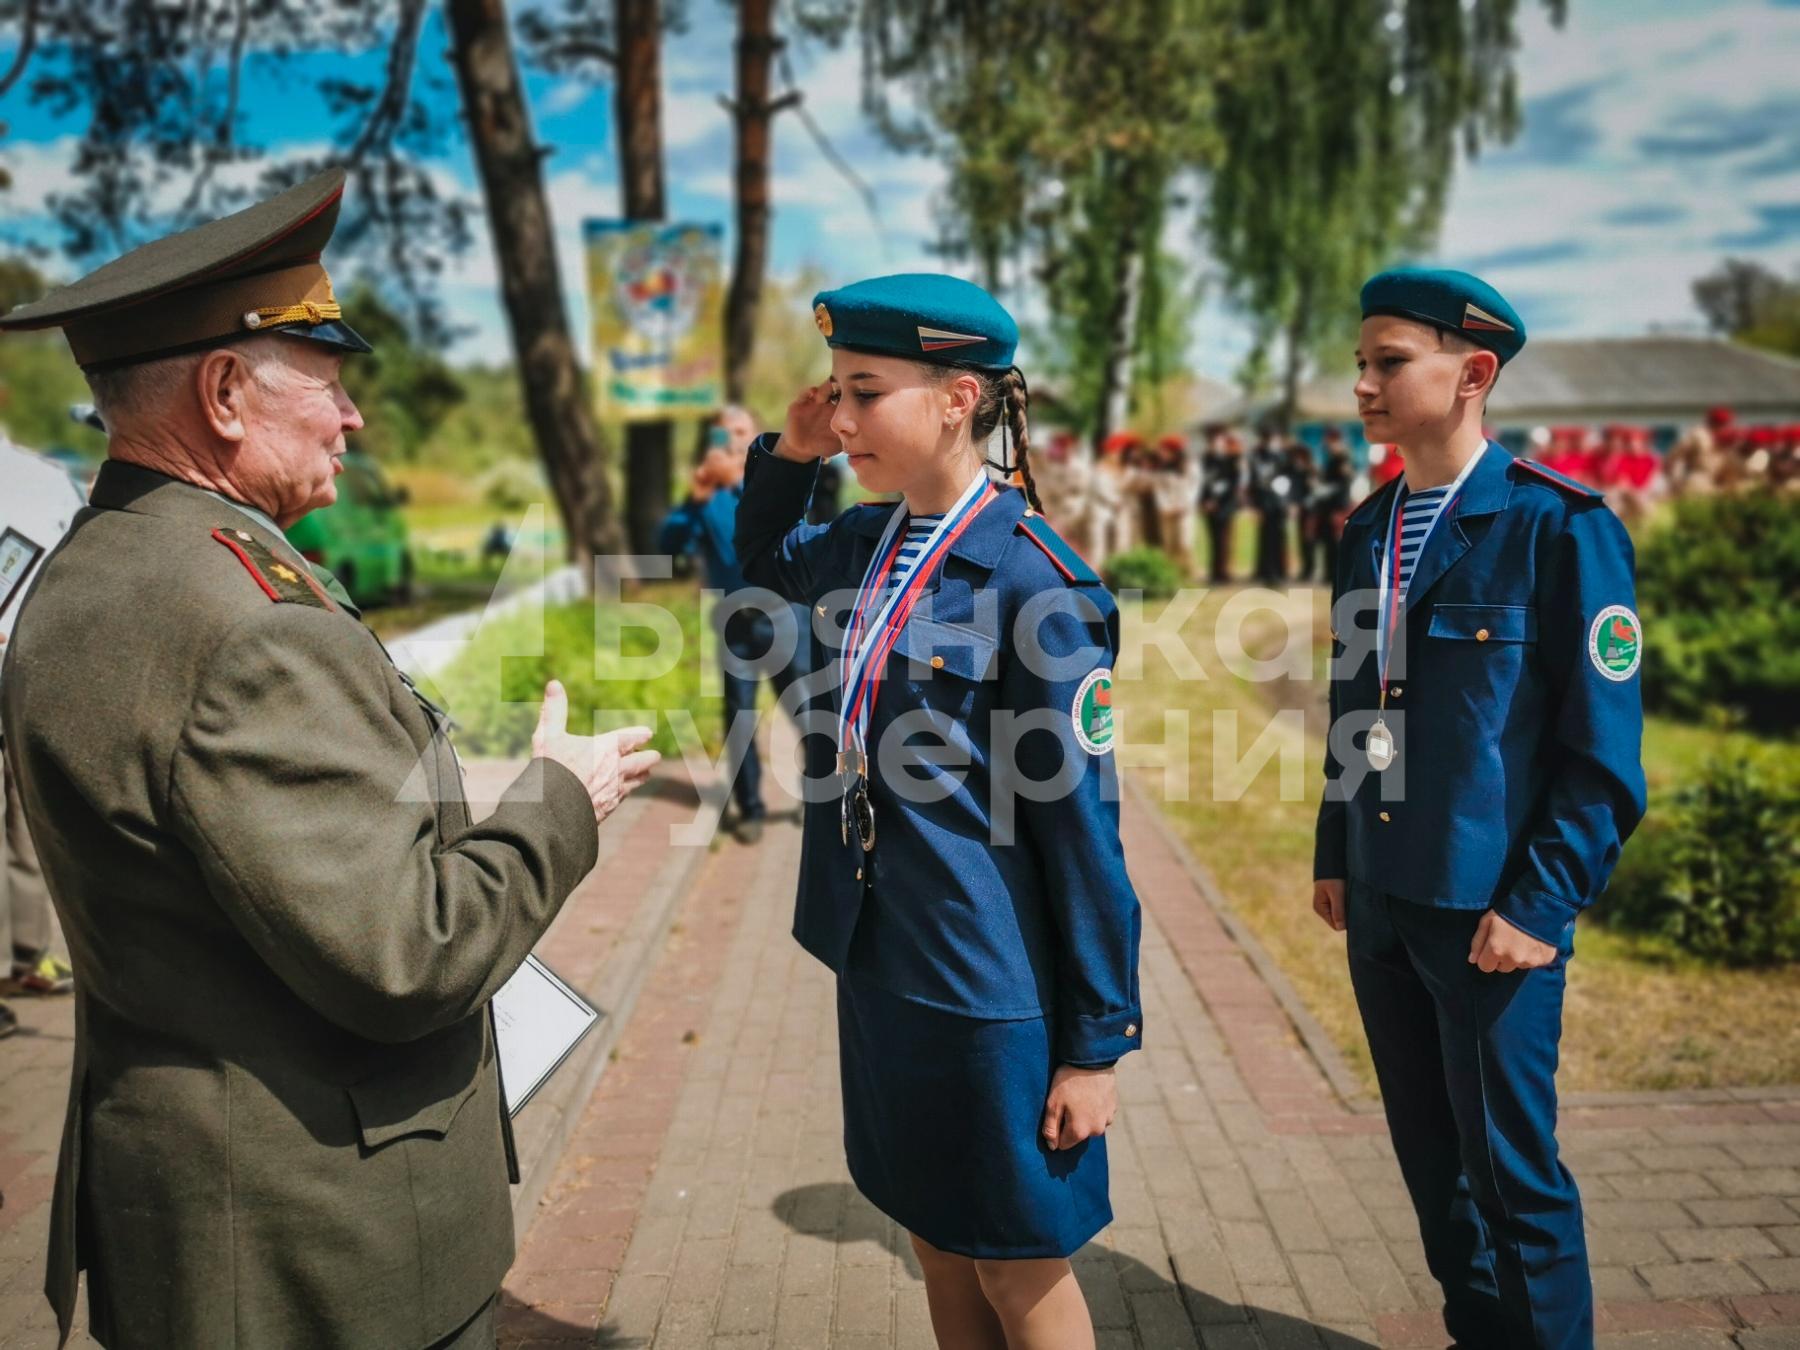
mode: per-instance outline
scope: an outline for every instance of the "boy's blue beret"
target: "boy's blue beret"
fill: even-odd
[[[1525,345],[1526,333],[1522,319],[1504,297],[1488,283],[1468,273],[1446,269],[1395,269],[1378,274],[1366,282],[1361,293],[1362,317],[1393,315],[1420,321],[1461,336],[1496,353],[1504,365]]]

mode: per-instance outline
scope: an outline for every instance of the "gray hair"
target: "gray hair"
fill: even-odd
[[[175,355],[103,370],[83,372],[92,396],[95,410],[110,432],[165,406],[191,387],[194,370],[207,353],[203,351]],[[268,368],[279,360],[280,344],[274,340],[279,334],[260,334],[230,345],[244,358],[253,378],[263,381]]]

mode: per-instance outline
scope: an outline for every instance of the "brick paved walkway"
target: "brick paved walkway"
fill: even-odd
[[[831,978],[788,938],[799,831],[782,823],[752,852],[728,843],[706,866],[543,1205],[508,1284],[503,1346],[924,1350],[932,1345],[923,1288],[901,1232],[853,1191],[842,1160]],[[1121,1064],[1122,1111],[1112,1138],[1114,1225],[1076,1259],[1105,1347],[1443,1346],[1438,1302],[1379,1116],[1347,1109],[1332,1092],[1270,990],[1205,900],[1188,865],[1140,803],[1127,801],[1126,854],[1148,912],[1142,963],[1148,1049]],[[1639,1099],[1569,1112],[1567,1151],[1588,1198],[1603,1347],[1800,1346],[1800,1106],[1779,1092],[1774,1101]]]
[[[793,1350],[931,1346],[924,1294],[902,1233],[853,1192],[842,1164],[831,979],[788,938],[799,830],[779,820],[755,850],[724,840],[703,857],[667,847],[669,826],[694,808],[676,791],[635,804],[554,933],[558,966],[606,984],[608,962],[647,931],[643,910],[674,877],[692,877],[597,1088],[578,1117],[507,1282],[503,1345]],[[1126,852],[1147,911],[1142,978],[1150,1047],[1121,1064],[1122,1113],[1112,1136],[1114,1225],[1076,1259],[1106,1347],[1442,1346],[1436,1301],[1379,1117],[1341,1104],[1271,991],[1146,807],[1127,799]],[[1800,1347],[1800,1100],[1777,1092],[1690,1099],[1636,1097],[1567,1112],[1566,1151],[1587,1197],[1604,1347]],[[20,1002],[30,1033],[0,1044],[0,1347],[53,1345],[40,1286],[46,1195],[67,1073],[71,1005],[63,1000]],[[534,1102],[520,1126],[548,1138]]]

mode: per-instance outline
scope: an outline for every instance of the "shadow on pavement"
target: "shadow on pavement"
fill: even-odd
[[[1071,1260],[1097,1321],[1113,1328],[1125,1324],[1120,1314],[1135,1303],[1130,1321],[1144,1350],[1174,1350],[1176,1346],[1200,1344],[1204,1327],[1206,1344],[1298,1350],[1326,1346],[1336,1350],[1376,1350],[1372,1342],[1287,1314],[1224,1300],[1179,1282],[1171,1269],[1158,1269],[1129,1256],[1090,1244]],[[849,1183],[831,1182],[798,1187],[777,1196],[773,1212],[796,1233],[844,1246],[864,1242],[879,1244],[900,1261],[915,1280],[922,1276],[905,1231],[870,1206]],[[1140,1315],[1148,1307],[1151,1319]]]

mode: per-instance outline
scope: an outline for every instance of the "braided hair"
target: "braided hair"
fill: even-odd
[[[998,427],[1002,433],[1000,462],[988,461],[989,465],[1008,475],[1017,474],[1022,482],[1029,506],[1041,515],[1043,508],[1029,462],[1030,448],[1028,426],[1029,388],[1021,370],[1016,365],[1003,372],[920,363],[934,378],[946,380],[960,374],[973,374],[980,383],[981,391],[971,418],[972,439],[976,445],[985,444]]]

